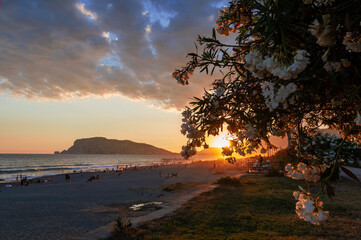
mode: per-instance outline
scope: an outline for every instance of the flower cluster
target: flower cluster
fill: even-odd
[[[223,10],[219,10],[218,14],[218,18],[215,22],[215,23],[217,26],[216,30],[218,33],[219,34],[223,36],[229,36],[230,32],[235,33],[236,31],[238,26],[236,25],[232,25],[230,20],[229,22],[225,16],[225,15],[230,14],[230,9],[229,7],[225,7]]]
[[[343,44],[346,45],[346,50],[353,52],[361,52],[361,38],[359,35],[358,37],[354,36],[353,36],[352,32],[347,32],[345,38],[344,36]]]
[[[349,140],[344,142],[339,136],[326,134],[320,132],[312,136],[305,138],[305,144],[302,149],[298,149],[299,157],[306,158],[312,160],[322,159],[323,162],[327,164],[334,162],[338,151],[338,147],[341,147],[338,157],[337,161],[343,164],[358,167],[359,165],[357,160],[361,160],[361,149],[358,142]],[[361,121],[361,115],[360,118]]]
[[[286,166],[287,176],[299,180],[305,181],[309,184],[319,182],[327,188],[329,196],[333,195],[333,188],[328,182],[338,171],[340,165],[356,166],[360,164],[361,154],[361,144],[349,139],[359,139],[361,132],[361,106],[359,98],[361,94],[360,81],[361,26],[359,17],[361,10],[361,5],[356,1],[316,0],[300,0],[291,5],[289,0],[270,1],[262,0],[232,0],[227,7],[221,10],[216,21],[217,32],[221,35],[230,37],[224,42],[224,38],[217,38],[214,31],[211,37],[199,36],[198,41],[203,48],[203,53],[199,53],[200,48],[187,56],[192,59],[180,70],[176,70],[173,75],[177,82],[186,85],[190,76],[196,68],[205,73],[219,77],[204,93],[203,97],[196,97],[184,118],[181,132],[188,137],[187,146],[183,147],[182,156],[187,158],[195,154],[197,148],[206,142],[206,136],[217,135],[227,127],[231,144],[222,151],[233,160],[232,154],[237,152],[243,156],[262,148],[261,152],[273,147],[270,135],[287,136],[289,140],[289,147],[287,153],[294,163]],[[297,194],[297,214],[302,218],[315,224],[327,219],[328,213],[322,210],[322,204],[316,197],[312,198],[308,190]],[[339,130],[343,137],[318,134],[320,126]],[[324,171],[332,165],[332,170]]]
[[[332,61],[327,61],[328,59],[329,50],[327,50],[322,56],[321,58],[324,63],[325,61],[324,68],[325,70],[329,72],[333,71],[338,72],[340,69],[341,71],[342,66],[346,68],[351,66],[351,62],[347,59],[341,59],[341,62],[337,61],[336,62]]]
[[[184,146],[182,147],[181,156],[185,158],[186,159],[187,159],[192,156],[194,156],[197,152],[195,148],[187,145],[188,146]]]
[[[293,63],[291,65],[287,66],[283,63],[277,60],[276,56],[270,56],[272,57],[267,56],[263,59],[262,55],[256,50],[247,54],[244,59],[245,61],[245,68],[250,71],[255,78],[263,79],[265,77],[272,75],[284,80],[288,80],[297,77],[299,73],[306,69],[309,62],[308,53],[304,50],[297,50],[294,59]]]
[[[188,107],[186,110],[182,112],[183,120],[182,118],[183,123],[181,126],[181,132],[182,134],[187,136],[187,138],[192,139],[194,139],[187,144],[187,145],[182,147],[181,156],[187,159],[192,156],[196,154],[196,147],[200,147],[202,144],[202,140],[204,137],[204,133],[195,128],[194,123],[193,125],[192,113],[191,111]]]
[[[328,72],[334,71],[337,72],[340,70],[341,70],[342,66],[342,63],[340,62],[326,62],[324,66],[324,69]]]
[[[185,135],[187,134],[187,138],[199,138],[203,136],[203,134],[202,132],[197,130],[194,126],[194,125],[189,122],[186,122],[181,125],[181,132],[184,136]]]
[[[287,98],[289,95],[297,90],[297,88],[296,84],[292,83],[290,83],[286,86],[282,85],[279,87],[278,91],[275,90],[275,84],[273,83],[264,82],[262,85],[262,94],[264,97],[266,106],[272,111],[278,107],[280,103],[284,103]],[[292,98],[293,99],[289,102],[292,104],[294,103],[294,99]],[[287,108],[288,104],[284,104],[284,108]]]
[[[335,0],[314,0],[314,5],[319,7],[320,6],[328,6],[335,2]],[[312,0],[304,0],[304,3],[307,4],[312,4]]]
[[[178,69],[174,71],[172,76],[178,81],[176,82],[182,85],[188,85],[189,82],[188,81],[190,77],[193,73],[194,71],[194,67],[190,66],[186,67],[181,70]]]
[[[318,167],[319,166],[308,166],[304,163],[300,162],[295,169],[291,164],[287,164],[285,167],[286,172],[286,176],[290,177],[297,180],[304,180],[312,182],[316,182],[320,180],[320,176],[321,172],[325,172],[328,166],[324,164]]]
[[[331,18],[332,17],[328,14],[322,16],[323,20],[323,24],[321,24],[317,19],[308,27],[310,27],[309,32],[310,30],[311,34],[317,38],[317,42],[320,46],[325,47],[332,46],[336,44],[335,32],[336,28],[330,24]]]
[[[328,219],[329,215],[329,211],[323,211],[323,202],[318,199],[319,198],[314,199],[310,194],[311,193],[307,192],[301,188],[303,190],[302,192],[296,191],[292,194],[298,202],[296,204],[296,212],[299,217],[304,220],[312,223],[313,224],[318,225],[322,222]]]

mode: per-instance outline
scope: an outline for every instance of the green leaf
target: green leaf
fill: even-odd
[[[350,177],[359,182],[360,182],[359,178],[353,173],[349,170],[346,168],[342,166],[340,166],[341,170]]]

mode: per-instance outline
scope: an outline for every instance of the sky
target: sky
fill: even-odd
[[[75,139],[99,136],[118,139],[125,139],[147,143],[173,151],[179,152],[182,145],[186,143],[186,138],[180,134],[181,117],[180,112],[193,96],[200,96],[205,88],[209,87],[213,77],[199,74],[194,75],[190,86],[185,87],[177,84],[171,75],[173,70],[186,64],[186,54],[194,50],[194,44],[198,34],[211,36],[218,10],[228,1],[212,0],[36,0],[2,0],[0,7],[0,153],[50,153],[70,147]]]

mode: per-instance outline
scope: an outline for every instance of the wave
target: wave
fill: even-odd
[[[0,174],[19,174],[28,173],[41,172],[60,171],[65,171],[82,170],[97,169],[101,169],[121,167],[123,166],[123,164],[111,165],[88,165],[80,164],[76,164],[72,166],[56,167],[51,167],[51,166],[44,168],[39,167],[35,168],[21,169],[1,170],[0,169]]]
[[[4,170],[0,170],[0,174],[7,174],[24,173],[30,173],[34,172],[49,171],[66,170],[71,170],[71,168],[51,167],[49,168],[38,168],[22,169]]]
[[[29,180],[30,179],[39,178],[46,177],[50,177],[58,174],[43,174],[41,175],[37,175],[27,176]],[[1,179],[3,179],[5,183],[10,182],[14,182],[16,180],[16,176],[10,176],[8,177],[1,177]]]

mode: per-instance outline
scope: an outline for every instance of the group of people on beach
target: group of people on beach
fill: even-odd
[[[19,177],[19,175],[16,176],[16,181],[18,182],[19,180],[20,179],[20,185],[25,186],[29,186],[30,184],[30,182],[26,176],[22,176],[20,173],[20,178]]]
[[[118,175],[122,175],[122,173],[129,171],[135,171],[139,169],[152,169],[156,168],[167,165],[163,163],[159,164],[155,164],[148,166],[141,167],[137,166],[127,165],[124,167],[117,166],[115,170],[115,168],[110,169],[108,168],[103,169],[105,170],[99,170],[104,173],[111,172],[116,172],[120,174]],[[175,172],[171,172],[173,173],[169,173],[163,177],[168,178],[177,177],[179,173]],[[101,176],[97,175],[96,176],[92,176],[85,181],[90,182],[91,182],[94,180],[99,180]],[[71,175],[70,173],[66,173],[65,175],[64,173],[65,178],[65,182],[70,183],[71,183]],[[159,175],[161,178],[162,176],[162,174],[160,170]],[[75,169],[73,172],[73,173],[77,173]],[[83,173],[81,169],[79,172],[79,173]],[[95,171],[98,171],[96,168]],[[185,166],[186,168],[186,163]]]
[[[20,185],[29,186],[30,186],[30,182],[26,176],[25,177],[21,179],[20,184]]]
[[[89,182],[90,182],[94,180],[99,180],[100,178],[100,176],[98,175],[94,176],[92,176],[86,181]]]
[[[172,172],[171,174],[169,173],[163,177],[168,178],[177,177],[178,175],[178,173],[176,172]],[[159,177],[162,177],[162,173],[160,170],[159,175]]]
[[[44,179],[46,178],[38,178],[30,179],[26,176],[18,175],[16,177],[16,181],[18,182],[20,178],[20,185],[23,186],[30,186],[30,183],[47,183],[52,180],[50,178]]]

